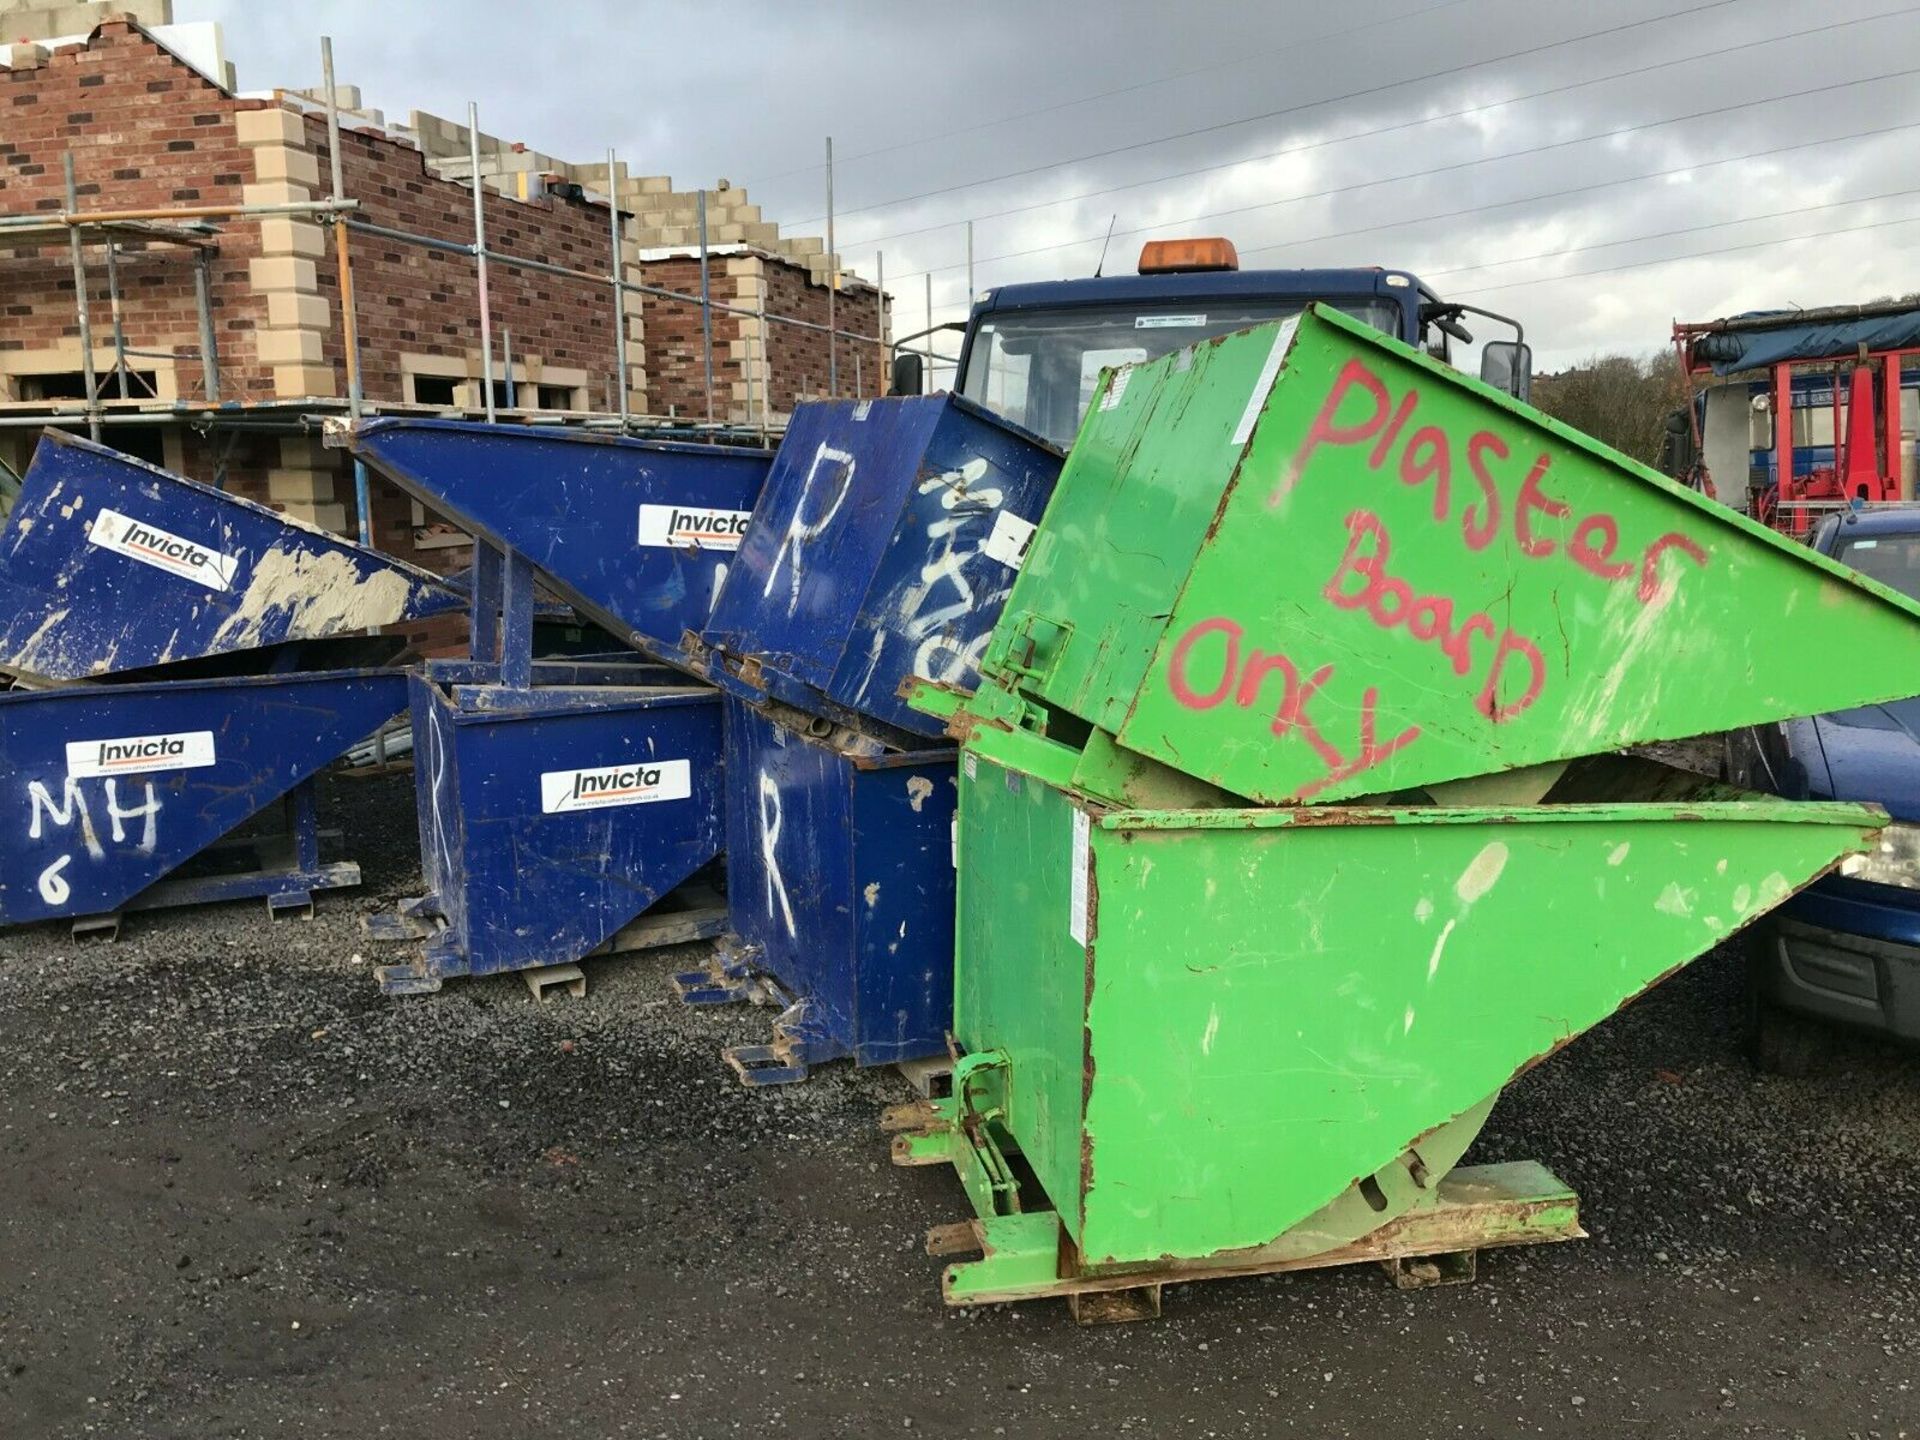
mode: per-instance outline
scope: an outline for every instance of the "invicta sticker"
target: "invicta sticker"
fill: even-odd
[[[208,730],[65,743],[67,772],[73,778],[94,778],[206,767],[216,763],[214,735]]]
[[[540,776],[543,813],[552,814],[685,799],[691,796],[690,761],[683,759],[659,761],[629,762],[596,768],[546,772]]]
[[[653,547],[662,546],[730,551],[738,549],[751,516],[751,511],[651,504],[639,506],[638,545]]]
[[[98,511],[87,535],[88,542],[218,592],[229,589],[237,568],[237,558],[199,544],[106,507]]]

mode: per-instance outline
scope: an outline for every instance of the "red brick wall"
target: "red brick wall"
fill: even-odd
[[[0,212],[13,213],[64,209],[63,151],[72,149],[81,208],[136,208],[236,202],[253,175],[251,154],[238,145],[233,115],[263,102],[234,100],[125,22],[103,24],[90,47],[56,50],[39,69],[0,71]],[[201,399],[198,326],[190,254],[166,245],[121,255],[124,330],[130,347],[174,351],[182,396]],[[65,244],[33,251],[0,251],[0,351],[48,349],[78,334],[70,262]],[[225,398],[271,394],[271,377],[254,360],[253,331],[264,319],[265,301],[252,295],[247,261],[259,252],[257,230],[243,220],[222,224],[211,295]],[[111,324],[103,249],[88,246],[90,311],[96,348],[110,344]]]
[[[698,305],[646,294],[643,298],[644,335],[648,364],[650,408],[656,413],[704,419],[706,414],[704,346],[701,310]],[[734,398],[734,382],[744,377],[744,366],[732,352],[732,342],[741,332],[741,317],[716,309],[713,322],[714,416],[726,421]],[[697,257],[646,261],[641,266],[643,283],[687,295],[700,295],[700,267]],[[736,277],[729,275],[726,256],[711,256],[709,264],[710,295],[716,303],[738,305]]]
[[[767,346],[771,369],[772,409],[778,413],[790,412],[798,400],[828,396],[851,397],[879,395],[885,391],[885,366],[877,343],[863,344],[842,338],[837,344],[838,390],[829,390],[830,359],[827,333],[769,321]],[[770,259],[765,263],[769,314],[787,315],[824,326],[827,322],[827,289],[812,283],[803,267]],[[854,334],[875,334],[877,326],[877,297],[871,289],[841,292],[835,302],[835,328]]]
[[[365,395],[369,400],[405,400],[399,356],[406,353],[467,358],[480,350],[478,280],[473,258],[357,234],[350,241]],[[489,266],[489,294],[497,377],[509,328],[517,365],[534,355],[546,364],[588,371],[587,408],[611,410],[616,362],[610,284],[517,270],[497,260]],[[463,245],[472,243],[472,191],[429,174],[420,153],[374,132],[348,130],[341,136],[345,191],[360,203],[359,217],[376,224]],[[552,197],[523,201],[489,192],[485,196],[488,249],[603,275],[610,274],[608,220],[606,207]],[[317,264],[319,288],[338,315],[338,268],[331,252]],[[308,141],[324,178],[331,168],[324,122],[308,118]],[[344,349],[337,325],[327,338],[325,353],[344,386]]]

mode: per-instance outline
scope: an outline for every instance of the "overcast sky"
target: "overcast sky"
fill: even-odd
[[[1389,0],[1067,4],[1036,1],[667,4],[582,0],[542,7],[488,0],[449,4],[176,0],[177,20],[220,20],[245,90],[319,83],[318,35],[332,34],[340,77],[397,120],[415,108],[461,119],[474,99],[485,129],[571,159],[599,158],[611,144],[635,171],[671,174],[683,188],[728,177],[792,233],[824,230],[824,136],[835,137],[839,250],[869,278],[882,249],[899,332],[921,328],[925,273],[932,272],[936,320],[964,313],[965,220],[974,217],[975,286],[1091,273],[1113,220],[1109,270],[1130,268],[1145,237],[1221,233],[1237,242],[1245,268],[1379,264],[1415,270],[1442,292],[1522,317],[1543,369],[1611,351],[1647,352],[1666,343],[1670,323],[1771,306],[1845,303],[1920,288],[1912,258],[1920,239],[1920,5],[1903,0],[1714,0]]]

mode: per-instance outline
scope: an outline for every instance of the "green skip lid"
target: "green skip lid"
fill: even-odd
[[[992,680],[1089,721],[1131,750],[1254,801],[1284,804],[1360,797],[1895,698],[1920,690],[1920,607],[1502,395],[1326,308],[1105,376],[994,635],[983,669]]]

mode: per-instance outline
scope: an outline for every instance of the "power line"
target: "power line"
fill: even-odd
[[[1440,277],[1549,259],[1646,242],[1655,239],[1676,237],[1856,205],[1867,204],[1920,194],[1920,186],[1848,199],[1825,202],[1693,226],[1640,234],[1620,239],[1507,258],[1438,270],[1421,269],[1421,279],[1433,280]]]
[[[1120,235],[1137,235],[1167,228],[1240,215],[1306,200],[1323,198],[1410,180],[1419,180],[1511,159],[1525,158],[1578,145],[1745,110],[1920,74],[1920,66],[1751,100],[1603,131],[1536,146],[1303,193],[1231,209],[1194,214],[1113,233]],[[1101,238],[1097,236],[1084,236],[1073,239],[980,258],[976,266],[1060,250]],[[942,273],[964,267],[950,264],[904,274],[899,279]]]
[[[1235,168],[1425,126],[1658,71],[1883,20],[1914,14],[1920,6],[1912,6],[1841,21],[1649,64],[1468,107],[1221,162],[965,217],[969,221],[993,220]],[[948,220],[911,229],[842,241],[842,252],[948,229],[966,221]]]
[[[1729,254],[1745,252],[1839,235],[1857,233],[1920,222],[1920,214],[1906,217],[1814,231],[1807,234],[1725,247],[1553,276],[1510,282],[1455,292],[1457,296],[1482,295],[1512,289],[1608,274]]]
[[[860,206],[837,209],[836,218],[888,208],[1133,151],[1268,120],[1327,105],[1346,102],[1517,59],[1739,3],[1744,0],[1706,0],[1683,9],[1620,24],[1566,38],[1341,94],[1229,121],[1225,121],[1065,159]],[[816,216],[790,222],[789,229],[819,223],[825,216]]]
[[[1410,226],[1485,214],[1495,210],[1542,202],[1759,159],[1847,141],[1858,142],[1920,128],[1920,120],[1778,146],[1577,186],[1567,187],[1508,200],[1481,203],[1454,210],[1401,218],[1381,223],[1251,247],[1237,247],[1243,257]]]
[[[1476,0],[1442,0],[1407,12],[1301,40],[1250,55],[1170,73],[1151,79],[1027,110],[1015,112],[929,136],[878,147],[843,157],[836,164],[843,166],[858,161],[993,128],[1220,70],[1247,64],[1409,20],[1420,19]],[[823,169],[818,162],[742,181],[746,187]]]

